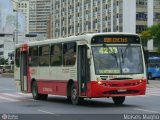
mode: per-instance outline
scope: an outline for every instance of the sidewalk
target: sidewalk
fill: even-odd
[[[3,77],[13,78],[14,77],[14,73],[2,73],[0,76]]]
[[[155,80],[149,80],[149,84],[147,84],[147,87],[152,88],[160,88],[160,79],[158,80],[159,79]]]

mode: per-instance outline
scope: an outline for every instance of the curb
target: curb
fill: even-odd
[[[13,78],[14,77],[14,73],[2,73],[1,75],[2,77]]]

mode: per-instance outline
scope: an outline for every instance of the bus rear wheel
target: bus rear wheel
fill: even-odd
[[[38,91],[38,87],[36,82],[34,81],[32,84],[32,95],[34,100],[47,100],[48,96],[48,94],[39,94]]]
[[[125,102],[125,96],[121,96],[123,97],[112,97],[112,98],[114,102],[114,104],[120,105],[123,104],[124,100]]]
[[[70,96],[71,94],[70,99],[72,103],[72,104],[77,105],[81,103],[83,99],[84,98],[79,97],[76,87],[75,83],[74,85],[73,83],[71,86],[71,90],[70,93],[71,91]]]

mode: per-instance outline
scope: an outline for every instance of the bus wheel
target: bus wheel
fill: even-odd
[[[148,75],[148,79],[151,80],[152,78],[152,74],[150,72]]]
[[[48,94],[39,94],[38,91],[37,83],[35,82],[33,82],[32,87],[32,93],[33,99],[38,100],[46,100],[48,98]]]
[[[123,104],[124,100],[125,102],[125,96],[121,96],[123,97],[112,97],[112,98],[114,102],[114,104],[120,105]]]
[[[47,100],[48,96],[48,94],[40,94],[41,98],[39,99],[43,100]]]
[[[40,99],[40,94],[38,93],[38,89],[37,84],[38,83],[34,82],[32,84],[32,90],[31,88],[32,92],[33,99],[38,100]]]
[[[70,92],[71,98],[70,96],[72,104],[76,105],[80,104],[80,103],[83,99],[84,98],[79,97],[75,84],[72,84],[71,87],[71,94]]]

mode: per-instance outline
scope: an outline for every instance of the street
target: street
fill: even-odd
[[[148,86],[147,84],[147,92],[145,96],[127,97],[126,100],[123,105],[118,106],[114,105],[111,98],[85,99],[85,100],[82,104],[77,106],[75,105],[70,104],[65,97],[50,95],[47,101],[41,101],[33,100],[31,94],[24,94],[15,89],[17,88],[16,87],[13,78],[6,78],[0,77],[0,114],[50,114],[56,116],[58,116],[64,114],[116,114],[160,114],[160,102],[159,104],[160,98],[160,81],[157,80],[155,84],[151,79]]]

